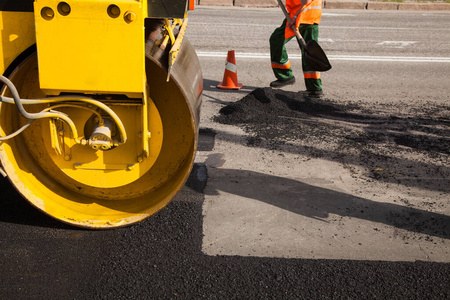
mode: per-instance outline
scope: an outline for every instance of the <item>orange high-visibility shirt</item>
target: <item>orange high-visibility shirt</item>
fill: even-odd
[[[291,19],[293,19],[297,13],[301,10],[296,21],[296,25],[297,29],[301,24],[319,24],[321,19],[322,9],[322,0],[314,0],[307,4],[302,4],[307,2],[304,0],[286,0],[286,7],[289,13]],[[285,37],[286,39],[295,35],[294,31],[288,27],[289,22],[286,22]]]

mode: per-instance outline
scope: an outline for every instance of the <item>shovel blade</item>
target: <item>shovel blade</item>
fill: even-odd
[[[311,68],[315,71],[321,71],[321,72],[330,70],[332,66],[331,65],[325,53],[317,42],[313,40],[311,40],[306,44],[305,53],[305,58],[306,62],[309,66]]]

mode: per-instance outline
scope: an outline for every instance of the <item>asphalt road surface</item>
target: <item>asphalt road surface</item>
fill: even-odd
[[[213,152],[199,152],[198,161],[210,167],[204,207],[204,252],[209,254],[248,255],[275,257],[408,261],[421,260],[449,262],[447,239],[422,244],[430,237],[404,230],[400,235],[398,223],[421,223],[405,214],[402,218],[389,217],[393,212],[384,205],[400,210],[410,206],[425,211],[434,210],[448,217],[448,190],[441,191],[441,186],[448,186],[448,154],[435,156],[441,146],[448,150],[449,93],[445,82],[449,80],[449,61],[443,49],[449,49],[448,13],[341,10],[324,10],[319,41],[329,57],[333,68],[322,75],[325,97],[323,102],[308,102],[295,94],[303,88],[298,46],[295,41],[288,42],[288,51],[297,80],[297,84],[281,89],[292,94],[274,93],[270,90],[258,91],[253,97],[273,100],[273,111],[247,103],[249,121],[219,124],[213,121],[219,110],[238,101],[256,89],[267,87],[274,78],[270,66],[268,38],[275,27],[279,26],[283,17],[279,9],[201,9],[191,15],[189,37],[196,48],[203,66],[205,87],[202,126],[215,132],[216,143]],[[227,50],[235,50],[238,79],[244,87],[236,92],[219,90],[215,87],[222,79]],[[372,214],[351,217],[343,215],[341,211],[358,211],[358,205],[367,206],[384,216],[380,219]],[[302,213],[303,201],[319,212]],[[294,114],[278,108],[281,100]],[[335,206],[337,198],[344,198],[345,207]],[[254,114],[257,108],[267,112],[270,116]],[[434,148],[424,152],[419,149],[428,144]],[[299,196],[298,188],[311,191]],[[249,123],[260,118],[259,127]],[[314,112],[318,106],[326,109],[321,113]],[[432,135],[422,134],[434,127]],[[234,181],[239,181],[238,187],[230,188]],[[250,218],[247,212],[256,212]],[[446,224],[449,218],[440,218]]]
[[[323,76],[326,99],[308,101],[295,93],[302,88],[302,82],[278,92],[267,88],[272,76],[268,59],[268,37],[283,15],[275,9],[200,8],[191,14],[187,35],[198,52],[203,67],[205,88],[198,154],[194,168],[186,185],[168,206],[152,218],[131,227],[105,231],[91,231],[67,227],[35,210],[12,188],[6,179],[1,179],[0,218],[0,298],[5,299],[363,299],[445,299],[450,298],[450,285],[448,161],[450,40],[449,13],[339,11],[325,11],[321,27],[321,44],[329,56],[334,69]],[[222,80],[226,51],[236,50],[239,81],[245,85],[239,92],[223,92],[214,87]],[[287,126],[306,129],[291,136],[283,123],[276,123],[279,131],[271,131],[255,124],[255,118],[263,117],[264,101],[273,105],[265,112],[293,121]],[[249,116],[246,124],[231,112],[224,121],[223,108]],[[301,78],[300,59],[292,54],[297,77]],[[294,41],[289,44],[290,54],[298,51]],[[409,135],[398,133],[403,127]],[[369,159],[376,165],[364,163]],[[387,161],[379,166],[382,157]]]

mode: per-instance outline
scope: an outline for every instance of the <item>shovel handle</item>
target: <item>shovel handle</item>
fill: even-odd
[[[302,36],[300,34],[298,30],[296,28],[295,32],[297,40],[301,48],[304,50],[306,49],[306,43]]]
[[[297,27],[296,27],[295,24],[291,25],[291,28],[294,32],[300,47],[302,48],[300,49],[306,49],[306,43],[303,38],[299,32]],[[292,21],[288,12],[285,6],[282,1],[283,0],[277,0],[280,7],[289,23]]]

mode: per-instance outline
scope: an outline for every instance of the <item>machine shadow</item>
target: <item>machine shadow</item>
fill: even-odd
[[[395,204],[378,202],[325,188],[315,186],[291,179],[247,170],[242,170],[215,168],[210,168],[207,175],[214,178],[214,190],[206,187],[205,194],[216,195],[220,192],[224,192],[246,198],[253,199],[275,206],[306,217],[326,221],[331,214],[346,217],[356,218],[373,222],[384,224],[409,231],[447,239],[450,239],[450,216]]]
[[[0,176],[0,223],[25,225],[33,227],[39,227],[44,228],[92,232],[92,230],[73,226],[64,223],[47,215],[36,208],[23,197],[14,187],[6,177]],[[174,197],[173,201],[187,201],[192,192],[201,195],[206,186],[207,176],[204,166],[195,163],[185,185],[179,193]],[[209,151],[213,146],[213,134],[211,130],[205,129],[200,129],[201,141],[199,147],[200,151]],[[156,215],[150,217],[147,219],[153,219]],[[162,210],[171,210],[167,207]],[[169,202],[168,207],[172,206]]]
[[[1,177],[0,180],[0,188],[1,192],[0,201],[0,222],[33,226],[62,229],[83,230],[83,229],[68,225],[54,219],[41,212],[30,204],[12,185],[7,178]]]

